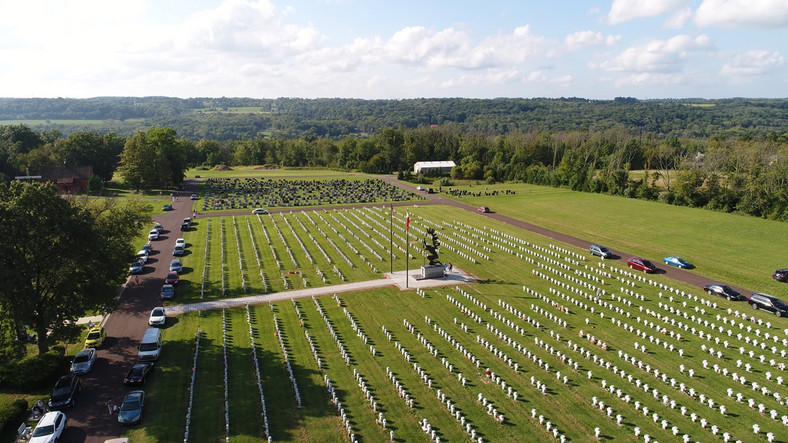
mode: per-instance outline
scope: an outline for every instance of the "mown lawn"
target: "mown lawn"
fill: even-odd
[[[597,194],[576,192],[524,184],[498,184],[456,188],[474,192],[514,190],[516,195],[461,197],[460,201],[476,206],[485,205],[498,213],[551,229],[606,246],[644,256],[658,263],[664,256],[679,255],[697,266],[694,272],[728,283],[786,298],[788,294],[788,285],[773,281],[770,276],[774,270],[788,266],[781,239],[788,237],[788,224],[745,216]]]
[[[411,238],[436,223],[443,242],[478,258],[475,264],[444,247],[440,258],[480,278],[480,282],[461,286],[427,290],[424,296],[392,288],[329,297],[309,298],[250,307],[248,321],[245,308],[225,311],[227,330],[223,331],[221,310],[167,319],[163,357],[149,386],[149,400],[143,425],[128,432],[133,441],[175,441],[183,438],[197,327],[202,331],[197,367],[189,441],[263,441],[265,429],[251,349],[250,324],[259,362],[269,428],[274,441],[349,441],[343,423],[328,395],[324,377],[330,378],[358,441],[387,441],[391,429],[397,441],[428,441],[419,421],[426,418],[442,441],[465,441],[469,436],[436,394],[439,388],[484,441],[558,441],[546,427],[546,420],[570,441],[593,441],[596,427],[604,440],[639,441],[646,434],[658,441],[676,441],[685,433],[693,441],[717,441],[724,431],[741,441],[765,441],[767,431],[784,440],[785,427],[767,415],[773,409],[784,415],[787,389],[774,378],[786,373],[769,363],[788,349],[788,320],[752,311],[747,305],[715,298],[657,275],[649,278],[665,287],[652,286],[641,274],[602,276],[613,268],[627,272],[619,263],[592,260],[581,250],[567,247],[579,257],[550,246],[554,242],[460,210],[431,205],[411,209]],[[227,281],[237,290],[240,272],[232,218],[224,218]],[[209,264],[212,287],[218,284],[216,241],[222,222],[211,220]],[[226,333],[230,431],[225,433],[223,338]],[[289,259],[270,219],[261,217],[282,263]],[[516,401],[484,374],[487,367],[520,394]],[[386,373],[388,368],[415,401],[413,410],[401,398]],[[251,241],[242,217],[236,218],[243,258]],[[507,419],[501,426],[477,400],[480,393]],[[279,338],[288,357],[303,405],[299,409]],[[367,385],[378,408],[375,412],[359,386],[354,368]],[[322,219],[313,219],[325,232],[341,228],[321,211]],[[197,252],[205,232],[200,225],[187,240]],[[581,330],[606,343],[606,350],[579,336]],[[264,239],[262,228],[250,217],[254,239]],[[322,364],[319,368],[304,333],[309,334]],[[343,360],[331,329],[348,354],[350,365]],[[592,405],[594,397],[613,409],[610,414]],[[416,371],[415,362],[433,383],[431,389]],[[749,399],[764,406],[766,415],[747,405]],[[376,424],[377,413],[384,413],[388,429]],[[300,230],[294,219],[304,215],[286,214],[295,232]],[[744,395],[742,403],[728,396],[727,390]],[[747,376],[744,384],[733,380],[732,372]],[[395,233],[404,235],[400,212]],[[595,287],[606,290],[603,298],[596,301]],[[755,316],[756,322],[745,321],[740,312]],[[279,215],[275,222],[284,233],[286,226]],[[468,354],[481,360],[478,368],[469,361]],[[517,371],[504,360],[504,355],[520,366]],[[727,375],[713,371],[714,364],[726,369]],[[395,341],[412,357],[408,363]],[[285,237],[287,244],[295,252],[294,238]],[[490,342],[494,350],[481,346],[479,339]],[[753,381],[770,392],[751,389]],[[485,252],[488,261],[467,248]],[[760,434],[753,434],[752,424],[760,424]],[[547,387],[544,394],[535,387],[536,382]],[[720,404],[727,406],[727,415],[719,413]],[[362,273],[352,276],[356,280],[370,277]],[[281,329],[275,335],[274,315]],[[453,364],[450,372],[442,358]],[[720,428],[716,437],[710,426]],[[409,332],[404,321],[416,328]],[[771,393],[782,394],[780,402]]]

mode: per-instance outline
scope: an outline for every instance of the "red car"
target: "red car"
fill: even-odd
[[[628,259],[627,264],[630,268],[648,273],[656,271],[656,266],[648,260],[640,257],[632,257]]]
[[[489,213],[490,211],[490,209],[489,208],[485,206],[482,206],[478,208],[477,211],[481,213]]]
[[[170,284],[174,285],[178,283],[179,279],[179,277],[178,273],[173,271],[174,272],[169,272],[166,278],[165,279],[165,284]]]

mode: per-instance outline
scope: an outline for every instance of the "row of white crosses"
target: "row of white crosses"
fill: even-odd
[[[364,207],[364,214],[374,223],[383,229],[383,232],[376,231],[384,240],[388,239],[392,241],[394,236],[399,240],[394,242],[394,247],[402,253],[406,253],[406,250],[402,246],[404,243],[404,239],[399,236],[396,232],[393,232],[390,226],[386,226],[383,222],[385,222],[392,226],[393,222],[389,217],[393,218],[392,209],[384,206],[374,208]],[[376,221],[373,217],[377,217]]]
[[[377,230],[374,226],[370,225],[367,221],[374,223],[386,230],[388,229],[376,220],[372,219],[367,211],[352,210],[354,211],[348,212],[370,231],[383,239],[384,242],[390,238],[389,235],[383,233]],[[367,233],[369,239],[386,253],[394,253],[390,249],[383,244],[374,236],[365,230],[361,232]],[[363,220],[359,214],[363,215],[364,219]]]
[[[372,355],[375,356],[377,352],[374,346],[363,332],[361,328],[359,327],[346,307],[343,307],[343,311],[357,337],[363,342],[365,346],[369,346],[369,350]],[[341,305],[341,302],[335,293],[334,297],[338,304]]]
[[[275,262],[278,270],[282,270],[283,266],[280,260],[273,243],[261,218],[260,219],[261,227],[263,232],[266,239],[266,243],[268,244]],[[269,218],[272,220],[273,222],[273,218]]]
[[[433,387],[433,380],[425,370],[421,368],[418,363],[413,362],[411,368],[428,388],[436,392],[437,399],[458,422],[464,423],[463,427],[474,442],[483,443],[483,439],[476,436],[477,432],[469,422],[466,422],[465,418],[453,402],[439,389]],[[440,437],[437,433],[437,429],[431,426],[426,418],[421,421],[422,429],[430,438],[433,443],[440,443]],[[395,340],[393,343],[394,347],[400,352],[401,357],[405,359],[408,363],[411,363],[411,355],[407,350],[400,342]],[[393,374],[389,375],[391,371],[387,367],[387,375],[393,378]],[[493,411],[492,404],[490,404],[490,414]],[[495,410],[496,418],[498,417],[497,410]]]
[[[261,413],[264,425],[264,432],[269,443],[271,442],[272,438],[270,432],[265,399],[262,384],[261,372],[258,358],[256,350],[256,347],[250,312],[249,305],[245,305],[246,311],[246,317],[249,329],[249,335],[251,343],[252,353],[254,363],[258,389],[262,409]]]
[[[339,247],[322,229],[318,228],[318,232],[322,234],[323,236],[335,250],[345,261],[351,268],[355,267],[350,259],[344,253]],[[336,228],[332,224],[328,223],[322,215],[318,211],[313,213],[337,235],[340,235]],[[347,241],[346,244],[350,244]]]
[[[187,409],[184,438],[184,443],[188,443],[189,437],[194,393],[194,387],[197,370],[197,364],[199,351],[199,347],[201,332],[201,330],[198,326],[195,338],[195,350],[193,360],[193,364],[189,388],[189,397]]]
[[[344,346],[332,326],[329,319],[323,310],[318,300],[313,296],[312,299],[315,305],[316,309],[328,330],[330,335],[335,342],[341,356],[347,366],[350,366],[350,358],[349,353],[345,350]]]
[[[300,394],[297,383],[296,379],[292,370],[287,350],[284,343],[276,314],[274,314],[273,318],[275,329],[276,335],[279,341],[285,363],[286,368],[288,372],[290,381],[294,391],[294,394],[297,406],[300,408],[302,404]]]
[[[220,269],[221,275],[221,293],[222,297],[226,297],[225,275],[226,269],[225,256],[224,233],[224,218],[220,218],[220,251],[221,265]]]
[[[301,247],[308,261],[313,265],[316,263],[302,241],[299,234],[295,230],[286,216],[283,214],[282,216],[283,220],[290,230],[293,236]],[[305,228],[301,222],[296,219],[301,226],[305,231]]]
[[[572,268],[570,268],[575,275],[571,275],[562,270],[556,269],[546,264],[539,262],[537,266],[547,270],[565,279],[574,284],[594,292],[599,292],[603,295],[605,294],[604,289],[575,276],[576,275],[583,275],[582,271]],[[585,273],[584,278],[589,279],[595,278],[595,276]],[[598,279],[601,284],[605,284],[604,280]]]
[[[317,241],[306,228],[298,217],[296,217],[299,223],[306,232],[308,237],[312,240],[313,243],[318,249],[324,257],[329,264],[334,264],[331,258]],[[313,226],[317,227],[313,219],[305,212],[301,213]]]
[[[552,249],[556,250],[561,254],[565,256],[569,256],[577,260],[583,261],[587,260],[585,256],[570,250],[553,244],[547,245]]]
[[[248,217],[245,217],[254,253],[258,268],[259,273],[263,287],[264,292],[268,292],[269,290],[268,284],[265,278],[261,261],[261,257],[258,249],[256,245],[255,237],[254,237],[252,229],[251,224]],[[261,217],[257,214],[258,219]]]
[[[222,308],[222,343],[223,351],[224,373],[224,401],[225,423],[225,441],[229,443],[230,437],[230,421],[229,398],[229,387],[228,370],[227,347],[226,317],[226,310]]]
[[[279,237],[285,248],[285,249],[293,264],[294,268],[299,268],[298,262],[296,260],[287,241],[286,240],[277,223],[275,217],[271,217],[272,223]],[[280,214],[283,219],[285,214]]]
[[[246,292],[246,279],[245,272],[246,272],[243,258],[239,233],[235,216],[232,217],[234,231],[236,242],[236,246],[238,258],[241,279],[242,289],[245,294]]]
[[[201,298],[204,298],[206,277],[208,266],[208,256],[209,252],[210,236],[212,223],[209,221],[207,221],[206,226],[206,235],[204,252],[204,256],[202,274],[202,279],[200,295]]]
[[[348,218],[345,213],[347,211],[338,211],[338,214],[346,220],[347,224],[338,222],[347,229],[350,234],[359,242],[374,256],[380,261],[383,261],[383,256],[368,244],[366,240],[359,237],[348,225],[352,226],[369,240],[376,244],[385,251],[385,248],[375,239],[371,235],[368,230],[360,227],[354,222]],[[373,228],[363,221],[355,214],[355,210],[352,210],[352,214],[371,230]]]

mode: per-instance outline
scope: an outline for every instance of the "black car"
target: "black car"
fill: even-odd
[[[710,295],[715,295],[736,301],[739,300],[744,300],[746,297],[724,284],[710,284],[704,286],[704,290]]]
[[[154,363],[150,362],[146,363],[138,363],[131,367],[123,381],[124,385],[140,385],[145,384],[147,378],[154,367]]]
[[[779,269],[774,271],[773,276],[772,276],[774,280],[781,282],[788,282],[788,269]]]
[[[49,409],[61,409],[74,406],[77,404],[76,397],[82,388],[81,382],[78,376],[74,374],[69,374],[61,377],[57,382],[54,388],[48,403]]]
[[[749,302],[752,307],[757,310],[759,309],[772,312],[779,317],[788,315],[788,304],[787,304],[779,299],[770,295],[761,293],[753,293],[750,298]]]

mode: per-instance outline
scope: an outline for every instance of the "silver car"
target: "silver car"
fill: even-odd
[[[97,357],[97,353],[95,348],[86,348],[76,354],[71,366],[71,372],[77,375],[85,374],[91,371],[95,362]]]

